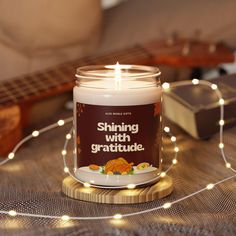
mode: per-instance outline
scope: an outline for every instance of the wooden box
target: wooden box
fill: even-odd
[[[190,85],[177,87],[165,92],[163,98],[164,114],[168,119],[172,121],[178,125],[188,133],[192,136],[198,139],[208,138],[219,131],[220,110],[219,99],[216,94],[214,90],[207,86],[198,84],[200,85]],[[209,81],[216,84],[220,90],[225,101],[224,111],[224,116],[225,124],[224,128],[231,127],[236,124],[236,74],[226,75]]]

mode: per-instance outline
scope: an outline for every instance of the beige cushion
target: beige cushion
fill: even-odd
[[[0,0],[0,53],[1,57],[0,68],[0,79],[10,78],[14,76],[42,69],[59,63],[83,56],[92,50],[98,41],[101,21],[101,9],[99,0],[60,0],[54,1],[42,0],[38,1],[34,0]]]

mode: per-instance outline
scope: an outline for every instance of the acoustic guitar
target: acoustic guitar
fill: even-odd
[[[209,43],[184,39],[175,39],[177,40],[157,41],[150,42],[146,44],[139,45],[119,51],[100,56],[97,55],[80,59],[60,65],[54,68],[48,69],[44,71],[22,76],[6,81],[0,82],[0,156],[6,155],[22,137],[22,128],[28,124],[30,109],[34,103],[49,97],[63,93],[72,90],[75,81],[74,77],[75,71],[78,66],[97,64],[114,64],[118,61],[123,64],[165,65],[177,67],[198,67],[215,66],[221,63],[228,63],[234,61],[234,56],[232,50],[220,43],[216,44]]]

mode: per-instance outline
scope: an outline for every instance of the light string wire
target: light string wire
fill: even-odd
[[[172,164],[168,167],[166,171],[162,171],[161,173],[157,173],[157,176],[147,181],[140,182],[136,184],[133,184],[131,183],[127,185],[115,186],[105,186],[97,185],[92,183],[84,182],[77,178],[70,170],[67,165],[66,158],[67,152],[68,140],[71,139],[73,131],[74,131],[72,127],[70,131],[66,136],[66,140],[65,141],[63,151],[62,149],[61,153],[63,157],[64,168],[64,172],[67,173],[74,179],[78,182],[84,185],[84,187],[94,187],[104,189],[120,189],[124,188],[133,189],[138,186],[142,186],[148,184],[148,183],[152,183],[156,181],[161,178],[165,177],[168,172],[170,171],[173,166],[173,165],[177,164],[177,155],[179,151],[179,148],[177,147],[176,138],[170,131],[169,127],[165,127],[164,130],[167,134],[167,135],[171,137],[171,140],[174,144],[174,149],[175,153],[174,157],[172,161]]]
[[[25,143],[31,139],[34,138],[38,137],[41,133],[44,133],[50,130],[58,127],[59,126],[63,126],[65,124],[69,123],[73,121],[73,117],[70,117],[63,120],[58,120],[58,122],[54,123],[39,130],[36,130],[32,132],[32,133],[28,135],[24,138],[18,143],[17,144],[12,151],[12,152],[9,153],[7,158],[0,162],[0,166],[6,163],[15,157],[15,154],[18,149]]]
[[[192,85],[200,85],[198,84],[204,85],[211,88],[213,90],[214,90],[219,100],[218,101],[218,102],[220,106],[220,118],[219,122],[220,132],[219,136],[220,138],[218,146],[220,149],[222,157],[225,163],[225,166],[235,173],[236,173],[236,170],[232,167],[230,162],[227,161],[227,158],[224,150],[223,133],[223,127],[225,123],[224,118],[224,107],[225,101],[222,96],[222,94],[219,89],[217,85],[208,81],[204,80],[193,79],[192,81],[183,81],[175,82],[175,83],[171,85],[171,88],[182,86]],[[163,83],[162,87],[163,85],[164,90],[168,91],[170,88],[170,84],[168,83]]]
[[[183,197],[175,200],[171,202],[167,202],[160,206],[139,211],[130,213],[123,214],[119,214],[104,216],[84,216],[86,217],[63,215],[64,216],[34,214],[21,212],[17,212],[13,210],[8,211],[0,210],[0,214],[14,216],[18,215],[19,216],[34,217],[52,219],[60,219],[65,221],[70,220],[93,220],[112,219],[116,219],[118,220],[124,217],[129,217],[150,212],[155,211],[161,209],[168,209],[173,205],[207,190],[211,190],[216,186],[232,179],[236,177],[236,174],[232,175],[217,182],[208,184],[203,188],[190,194]],[[226,167],[235,173],[236,171],[227,160],[224,150],[223,136],[224,116],[224,106],[225,102],[223,98],[221,93],[216,84],[213,84],[207,81],[199,81],[198,79],[194,79],[191,81],[183,81],[177,82],[170,86],[169,82],[162,85],[164,91],[168,91],[172,87],[184,86],[193,84],[194,85],[200,84],[205,85],[209,87],[215,91],[218,97],[220,106],[220,118],[219,122],[220,128],[220,141],[218,146],[220,147],[222,157]],[[16,151],[26,142],[31,139],[36,137],[40,134],[70,122],[73,120],[73,116],[64,120],[60,120],[56,123],[50,125],[42,129],[33,131],[32,134],[28,135],[17,144],[7,158],[0,162],[0,166],[6,163],[10,160],[14,158]],[[171,134],[169,127],[164,127],[164,131],[171,137],[171,141],[174,143],[174,147],[175,155],[171,165],[167,169],[166,171],[160,173],[160,177],[164,177],[168,171],[172,168],[173,165],[177,164],[177,154],[179,149],[176,143],[176,137]],[[66,150],[68,143],[72,136],[73,127],[66,136],[66,138],[62,152],[64,167],[64,172],[68,173],[74,178],[78,181],[76,177],[72,174],[67,166],[66,160],[66,156],[67,152]],[[83,183],[86,187],[90,187],[90,184]]]

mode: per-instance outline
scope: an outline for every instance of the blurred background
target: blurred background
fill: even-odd
[[[210,79],[223,74],[230,74],[236,71],[236,66],[234,62],[234,50],[236,46],[236,17],[235,13],[236,5],[235,0],[200,0],[196,1],[190,0],[61,0],[54,1],[44,0],[37,1],[24,0],[0,0],[0,122],[0,141],[10,133],[8,142],[12,144],[12,134],[18,141],[24,127],[29,124],[33,127],[42,127],[41,121],[48,121],[56,114],[61,114],[63,108],[71,109],[72,91],[75,79],[74,75],[77,67],[90,64],[112,64],[121,59],[120,63],[135,64],[145,64],[158,66],[162,73],[161,82],[171,82],[195,78],[202,79]],[[20,127],[20,131],[15,131],[15,127]],[[5,145],[0,148],[4,149]]]
[[[221,150],[217,148],[221,139],[215,133],[219,131],[220,119],[219,99],[213,89],[199,85],[199,80],[205,79],[211,80],[222,91],[225,104],[223,125],[225,130],[227,124],[236,125],[236,73],[235,55],[236,43],[236,0],[0,0],[0,163],[10,160],[11,153],[23,137],[42,128],[59,120],[71,117],[73,112],[72,91],[75,81],[76,68],[83,65],[124,63],[153,65],[161,68],[161,82],[181,83],[185,80],[190,83],[189,87],[181,87],[166,92],[166,115],[163,120],[176,137],[179,149],[178,160],[179,164],[171,171],[175,186],[173,194],[168,201],[175,203],[184,196],[195,192],[210,183],[214,183],[230,175],[229,166],[235,167],[236,127],[224,132],[224,142],[227,150],[228,167],[224,169],[224,163],[220,157]],[[25,143],[16,154],[15,159],[7,165],[1,166],[0,177],[0,201],[1,211],[16,210],[18,217],[0,216],[0,235],[102,235],[139,235],[235,235],[236,229],[236,181],[223,184],[211,191],[207,191],[167,210],[162,209],[136,218],[127,218],[116,221],[71,221],[62,222],[55,219],[51,220],[25,217],[21,217],[19,212],[56,215],[65,214],[80,216],[112,215],[116,212],[131,212],[154,207],[159,208],[166,200],[151,203],[147,205],[122,206],[122,209],[115,205],[107,206],[69,200],[61,194],[61,184],[64,177],[60,153],[63,147],[65,135],[69,130],[69,125],[44,134],[35,140]],[[173,141],[164,135],[164,171],[171,162],[173,155]],[[216,81],[212,79],[224,74],[233,74]],[[68,152],[68,160],[72,161],[72,146]],[[196,87],[189,81],[195,78],[200,79],[195,81]]]
[[[0,0],[0,80],[11,79],[16,76],[26,74],[89,55],[100,54],[106,52],[125,48],[140,43],[144,43],[154,39],[161,39],[166,40],[172,36],[183,38],[202,40],[210,42],[217,42],[222,41],[232,48],[236,47],[236,32],[235,28],[236,20],[235,11],[236,3],[232,0],[227,0],[223,1],[219,0],[201,0],[197,1],[189,0],[102,0],[73,0],[69,1],[63,0],[51,1],[45,0],[37,1],[23,0],[19,1],[15,0]],[[164,76],[166,80],[176,80],[179,75],[167,72]]]

